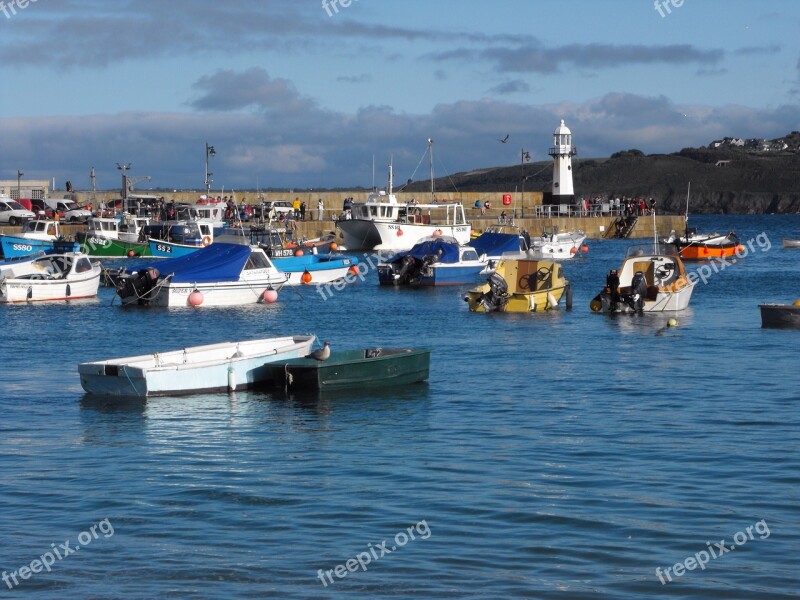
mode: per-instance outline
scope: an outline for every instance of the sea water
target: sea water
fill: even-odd
[[[513,598],[796,598],[800,544],[800,362],[797,354],[800,332],[761,329],[758,303],[791,302],[800,297],[800,250],[782,250],[781,237],[800,236],[800,216],[694,217],[692,225],[704,231],[733,229],[754,247],[744,259],[712,271],[697,284],[689,310],[677,314],[609,316],[591,313],[587,306],[634,241],[589,240],[589,255],[566,263],[564,272],[574,285],[574,310],[522,315],[469,313],[463,297],[467,287],[411,290],[378,287],[375,273],[329,297],[310,287],[282,290],[277,304],[215,309],[122,309],[105,288],[96,301],[0,307],[0,540],[0,593],[35,598]],[[433,350],[429,383],[379,391],[358,390],[332,397],[300,397],[262,391],[131,401],[100,400],[83,394],[76,369],[78,362],[149,353],[202,344],[310,332],[339,349],[369,347],[428,347]]]

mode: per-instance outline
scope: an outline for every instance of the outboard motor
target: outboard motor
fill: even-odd
[[[395,282],[399,284],[407,283],[412,278],[416,261],[412,255],[407,255],[401,259],[399,271],[396,273]]]
[[[507,304],[509,298],[508,291],[508,285],[504,278],[496,273],[490,275],[487,281],[490,288],[481,298],[481,302],[486,312],[494,312],[499,310]]]
[[[121,299],[136,297],[140,304],[146,303],[148,299],[147,296],[157,284],[160,274],[157,269],[153,267],[134,273],[125,279],[121,280],[117,288],[117,292]]]
[[[647,284],[644,276],[641,271],[637,271],[631,281],[632,295],[632,308],[638,311],[642,311],[647,293]]]

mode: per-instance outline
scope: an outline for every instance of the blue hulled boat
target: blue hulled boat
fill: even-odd
[[[455,239],[444,236],[423,239],[410,250],[398,253],[385,262],[378,265],[378,276],[380,285],[426,286],[456,285],[473,283],[481,271],[487,266],[485,258],[480,258],[475,248],[468,246],[460,246]]]

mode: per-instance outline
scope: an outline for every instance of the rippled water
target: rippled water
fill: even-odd
[[[315,598],[319,597],[584,598],[796,598],[800,544],[799,332],[760,329],[759,302],[791,302],[800,296],[800,252],[780,249],[780,237],[800,234],[799,217],[697,217],[698,228],[735,229],[745,241],[765,231],[773,245],[713,275],[696,289],[690,310],[678,315],[678,328],[664,328],[669,315],[607,317],[587,310],[609,267],[619,267],[627,242],[592,241],[589,257],[566,265],[575,289],[575,310],[538,315],[470,315],[458,289],[410,290],[378,289],[375,276],[324,301],[313,289],[283,291],[278,305],[214,310],[125,310],[112,304],[108,289],[96,300],[71,305],[0,306],[2,413],[0,424],[0,568],[12,573],[68,540],[73,549],[93,524],[98,537],[16,587],[13,593],[40,598]],[[111,403],[82,396],[76,363],[212,342],[313,332],[339,348],[425,346],[433,348],[430,383],[379,393],[358,393],[312,399],[253,392]],[[655,574],[738,534],[764,520],[751,541],[663,585]],[[325,588],[317,575],[381,545],[395,550],[340,578],[333,571]]]

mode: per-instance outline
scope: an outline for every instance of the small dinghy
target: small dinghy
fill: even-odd
[[[183,395],[205,392],[232,391],[266,383],[271,377],[270,362],[278,360],[285,360],[308,355],[316,336],[300,336],[281,337],[190,347],[180,350],[79,364],[78,369],[82,386],[87,393],[123,397],[140,397]]]
[[[559,263],[551,261],[527,260],[504,260],[499,262],[494,273],[490,275],[486,283],[469,291],[464,299],[472,312],[513,312],[517,313],[540,312],[556,308],[563,296],[567,310],[572,308],[572,291],[569,281],[564,278],[562,267]]]
[[[427,380],[429,376],[430,349],[392,349],[372,348],[366,349],[330,352],[328,359],[302,358],[286,361],[273,361],[270,365],[274,385],[289,390],[301,389],[315,391],[327,391],[348,389],[379,388],[397,385],[417,383]]]
[[[762,328],[795,328],[800,329],[800,299],[790,305],[772,304],[765,304],[759,305],[762,319]]]
[[[30,262],[22,261],[0,275],[0,303],[65,300],[72,300],[97,296],[101,272],[100,264],[92,263],[82,252],[42,256]]]

